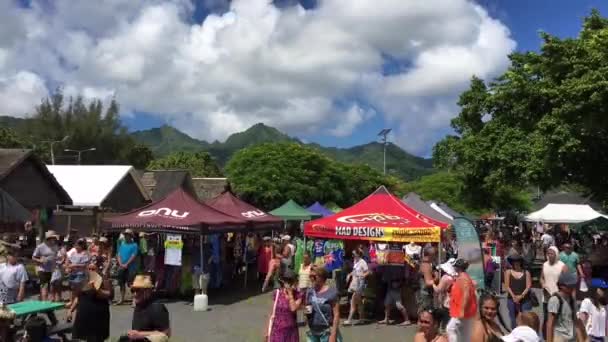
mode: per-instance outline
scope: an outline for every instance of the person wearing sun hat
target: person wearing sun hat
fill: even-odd
[[[31,258],[37,265],[37,271],[40,284],[40,297],[44,302],[47,298],[53,271],[56,266],[55,260],[57,255],[57,242],[59,235],[53,230],[48,230],[45,234],[45,241],[36,247]]]
[[[154,283],[151,275],[137,275],[134,279],[131,288],[134,295],[134,309],[132,323],[132,329],[118,341],[146,340],[154,342],[159,341],[166,341],[171,336],[170,321],[169,313],[165,305],[155,300],[154,295]]]
[[[87,266],[86,281],[79,293],[77,298],[70,308],[68,315],[68,320],[71,319],[73,312],[76,311],[76,315],[73,328],[72,337],[81,340],[89,342],[101,342],[107,340],[110,334],[110,301],[113,295],[113,287],[109,279],[103,277],[97,273],[97,264],[91,263]]]

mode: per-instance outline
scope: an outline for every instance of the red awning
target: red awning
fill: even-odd
[[[392,242],[440,242],[440,226],[423,217],[412,209],[406,206],[383,186],[358,203],[332,216],[311,221],[305,223],[304,232],[306,236],[330,239],[387,241]]]
[[[279,217],[271,215],[241,200],[228,191],[227,191],[205,202],[209,206],[223,213],[239,219],[246,220],[253,229],[280,229],[284,223],[283,219]]]
[[[245,220],[240,219],[227,215],[199,202],[188,194],[183,189],[179,188],[164,198],[160,200],[138,209],[131,212],[112,217],[104,218],[104,228],[107,230],[122,230],[126,228],[131,228],[138,231],[192,232],[202,232],[202,228],[207,227],[212,231],[217,230],[224,230],[241,229],[245,228],[247,224]]]

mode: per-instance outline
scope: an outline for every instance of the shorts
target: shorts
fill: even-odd
[[[136,274],[135,275],[136,272],[126,269],[121,268],[118,272],[117,277],[118,285],[121,286],[127,285],[130,286],[134,279]]]
[[[395,305],[399,310],[403,310],[404,308],[403,304],[402,303],[401,291],[397,289],[389,289],[386,294],[384,301],[384,305],[386,306],[390,306]]]
[[[44,272],[40,271],[39,273],[38,271],[38,276],[41,288],[48,288],[50,285],[52,276],[52,272]]]
[[[77,288],[83,285],[86,280],[87,276],[86,276],[85,272],[73,272],[75,273],[70,273],[68,277],[69,283],[72,288]]]
[[[361,295],[363,294],[367,286],[366,282],[364,278],[359,278],[353,277],[353,278],[348,289],[348,292],[356,294]]]

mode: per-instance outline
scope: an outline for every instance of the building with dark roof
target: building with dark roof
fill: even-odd
[[[45,164],[36,157],[31,150],[23,149],[0,149],[0,187],[19,203],[26,208],[30,209],[49,208],[54,208],[60,205],[68,205],[72,204],[72,200],[66,191],[49,171]]]
[[[189,171],[183,170],[147,170],[140,175],[141,182],[154,202],[165,197],[180,187],[189,194],[196,198],[197,196]]]

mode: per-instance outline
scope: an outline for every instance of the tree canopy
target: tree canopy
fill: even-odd
[[[354,165],[339,163],[328,158],[313,148],[294,143],[267,143],[243,149],[236,153],[228,163],[225,170],[234,191],[245,199],[261,207],[269,209],[276,208],[290,198],[303,205],[307,205],[317,201],[324,203],[333,202],[343,207],[349,206],[367,196],[380,185],[385,185],[395,192],[403,189],[403,184],[398,180],[392,177],[385,177],[367,165]]]
[[[106,107],[99,98],[87,101],[81,96],[65,98],[62,89],[58,90],[48,98],[43,99],[40,105],[36,107],[35,113],[19,129],[18,134],[22,137],[21,141],[27,141],[23,147],[35,147],[43,159],[50,162],[50,150],[49,141],[62,141],[65,137],[69,137],[64,141],[53,145],[57,163],[75,163],[76,155],[70,155],[65,149],[79,150],[95,148],[92,152],[82,154],[82,164],[108,164],[115,163],[120,164],[127,163],[139,168],[145,167],[151,159],[151,153],[146,146],[136,144],[120,121],[118,104],[113,98]]]
[[[590,189],[601,198],[608,197],[608,70],[608,21],[594,10],[584,21],[580,34],[577,38],[561,39],[546,33],[542,33],[543,44],[539,52],[514,53],[510,57],[511,65],[505,73],[491,82],[474,77],[468,90],[461,94],[459,101],[461,112],[451,123],[457,135],[447,137],[435,146],[433,155],[436,167],[451,170],[459,174],[469,200],[478,206],[490,203],[495,207],[504,206],[506,194],[515,194],[522,189],[537,186],[544,190],[565,183],[578,183]]]
[[[153,170],[174,170],[178,169],[183,170],[188,170],[192,177],[217,177],[222,175],[216,163],[208,152],[176,152],[162,158],[153,160],[148,166],[148,169]]]

